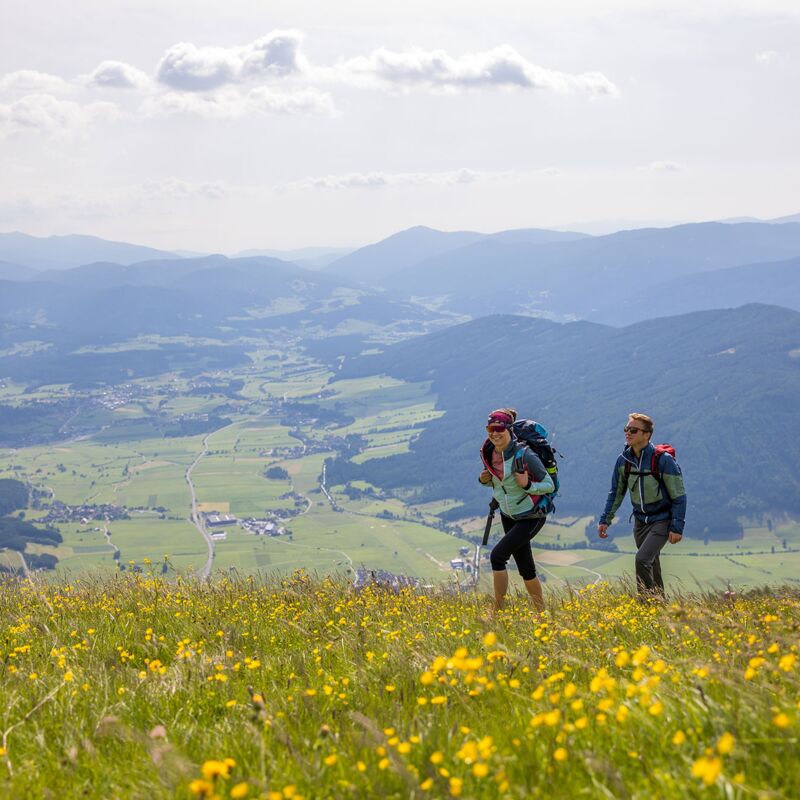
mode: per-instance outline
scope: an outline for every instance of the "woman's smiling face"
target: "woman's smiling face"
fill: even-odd
[[[504,451],[510,443],[511,439],[511,435],[509,430],[496,425],[487,426],[488,437],[493,446],[500,451]]]

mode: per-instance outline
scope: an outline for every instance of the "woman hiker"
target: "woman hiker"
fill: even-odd
[[[538,456],[514,437],[512,427],[516,419],[515,409],[504,408],[493,411],[489,416],[486,427],[488,436],[481,450],[484,468],[479,477],[480,483],[493,487],[493,495],[499,506],[504,535],[490,553],[496,610],[502,609],[508,587],[508,574],[506,566],[510,557],[514,558],[527,590],[537,610],[544,610],[544,604],[541,583],[537,576],[530,542],[545,524],[546,515],[536,506],[540,496],[554,492],[556,486]]]

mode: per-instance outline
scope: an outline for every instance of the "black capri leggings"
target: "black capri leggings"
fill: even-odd
[[[510,557],[513,556],[523,580],[532,580],[537,576],[530,542],[544,525],[546,520],[545,516],[519,519],[515,520],[501,513],[501,521],[505,534],[492,550],[490,556],[492,571],[501,571],[505,570]]]

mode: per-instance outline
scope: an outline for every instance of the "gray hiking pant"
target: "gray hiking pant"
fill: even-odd
[[[668,540],[671,520],[662,520],[647,524],[635,518],[633,534],[637,548],[635,560],[637,584],[639,595],[655,595],[664,596],[664,585],[661,572],[660,559],[660,552]]]

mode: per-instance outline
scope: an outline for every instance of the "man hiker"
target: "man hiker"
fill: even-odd
[[[650,442],[654,428],[653,420],[645,414],[632,413],[624,429],[626,446],[616,462],[604,511],[600,518],[597,531],[601,538],[608,538],[607,530],[624,498],[626,491],[630,492],[634,520],[634,537],[637,548],[635,563],[637,583],[639,595],[665,597],[659,554],[667,541],[674,544],[680,541],[683,534],[687,501],[681,470],[674,457],[663,445],[655,446]]]
[[[486,426],[488,436],[481,451],[484,468],[479,477],[480,483],[493,487],[493,496],[500,510],[504,535],[490,553],[496,611],[503,607],[509,579],[506,567],[509,559],[513,556],[528,592],[537,610],[544,610],[544,604],[541,583],[537,576],[530,542],[545,524],[547,506],[542,504],[543,496],[555,491],[555,484],[539,457],[528,447],[514,437],[512,427],[516,419],[516,411],[512,409],[497,409],[490,414]]]

